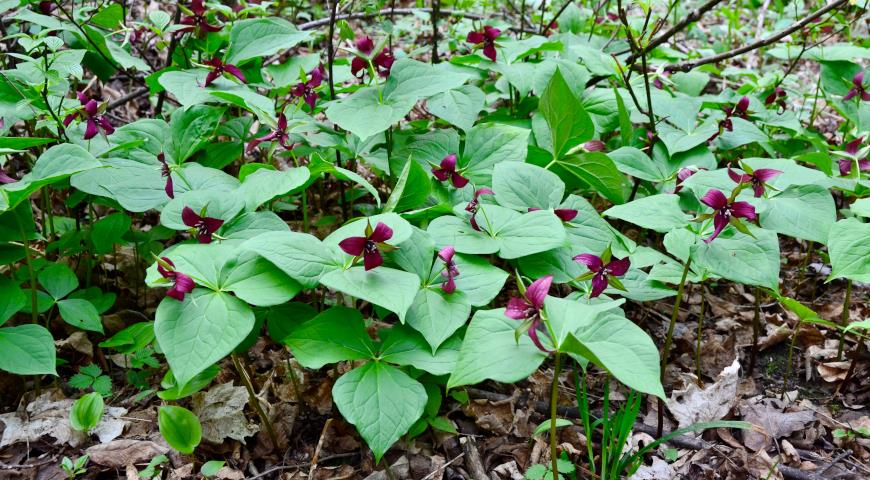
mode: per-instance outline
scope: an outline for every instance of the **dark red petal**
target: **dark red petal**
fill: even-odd
[[[844,148],[845,152],[851,155],[856,155],[859,149],[860,145],[864,138],[863,136],[853,140],[846,144]]]
[[[484,26],[484,35],[487,40],[493,41],[499,37],[501,33],[501,30],[490,26]]]
[[[553,279],[553,275],[549,275],[534,281],[527,289],[525,295],[528,300],[533,306],[539,310],[543,308],[544,302],[552,283]]]
[[[524,300],[513,296],[508,302],[506,307],[505,314],[506,316],[515,320],[521,320],[526,318],[526,312],[533,306]]]
[[[219,71],[215,70],[211,70],[207,75],[204,82],[203,87],[207,87],[219,77],[220,75]]]
[[[355,45],[356,49],[363,53],[367,55],[371,53],[374,48],[374,43],[372,39],[367,36],[362,37],[358,37],[355,41]]]
[[[455,248],[452,246],[447,246],[440,250],[438,254],[438,257],[445,262],[450,263],[455,255]]]
[[[853,83],[856,88],[862,88],[863,86],[864,73],[863,70],[858,72],[857,72],[853,78]]]
[[[207,23],[202,23],[201,28],[208,32],[216,32],[220,31],[224,27],[220,26],[217,26],[211,25]]]
[[[97,135],[98,131],[98,127],[96,121],[92,118],[88,118],[86,124],[86,129],[84,135],[84,140],[88,140],[92,138]]]
[[[630,266],[630,259],[627,257],[622,259],[614,259],[609,262],[607,266],[607,269],[610,274],[619,277],[623,276],[628,270]]]
[[[81,102],[79,103],[83,106],[87,104],[89,100],[86,95],[82,92],[81,91],[77,91],[76,93],[77,99]]]
[[[497,58],[497,52],[495,47],[493,43],[488,43],[484,46],[483,51],[484,55],[492,61],[495,62]]]
[[[855,97],[858,93],[858,89],[852,88],[854,89],[849,90],[845,96],[843,97],[843,101],[848,101]]]
[[[381,254],[379,250],[375,250],[373,251],[366,251],[364,254],[364,267],[366,271],[371,270],[378,267],[383,264],[383,259]]]
[[[783,172],[775,169],[763,168],[755,170],[753,174],[758,181],[763,182],[767,182],[778,176],[782,174]]]
[[[752,188],[754,193],[754,198],[759,198],[763,196],[765,190],[764,185],[760,183],[755,183],[757,184],[753,184]]]
[[[451,177],[451,181],[454,187],[459,188],[463,188],[469,183],[468,179],[457,173],[452,173]]]
[[[339,247],[345,252],[350,255],[357,256],[362,255],[363,251],[364,251],[367,240],[365,237],[350,237],[339,242]]]
[[[103,129],[106,135],[110,135],[114,133],[115,129],[107,119],[103,116],[98,116],[97,120],[99,124]]]
[[[838,162],[840,174],[842,176],[850,175],[852,166],[852,161],[848,159],[840,159]]]
[[[165,192],[170,199],[174,199],[174,184],[170,174],[167,178],[165,186]]]
[[[600,257],[592,254],[580,254],[573,257],[573,261],[580,263],[586,266],[590,271],[595,272],[599,272],[603,268],[603,264]]]
[[[202,220],[205,228],[209,235],[215,232],[224,224],[224,220],[210,217],[207,217]]]
[[[0,169],[0,184],[4,184],[13,183],[17,181],[13,178],[9,176],[4,172]]]
[[[304,100],[309,107],[313,111],[315,108],[318,97],[317,93],[312,91],[310,91],[305,95]]]
[[[86,103],[84,105],[84,111],[90,116],[96,115],[99,111],[99,103],[95,100],[91,99]]]
[[[468,43],[477,44],[481,44],[485,39],[485,35],[481,32],[473,31],[468,33],[466,40]]]
[[[449,179],[451,175],[451,172],[442,169],[437,167],[433,167],[431,171],[437,180],[441,181],[445,181]]]
[[[750,101],[748,97],[746,96],[745,96],[740,99],[736,105],[736,108],[737,112],[742,113],[746,112],[749,106]]]
[[[537,322],[535,322],[527,332],[534,345],[540,350],[546,353],[552,352],[545,347],[544,347],[540,340],[538,336],[537,327]]]
[[[480,232],[481,230],[477,222],[474,214],[470,217],[469,221],[470,225],[471,226],[473,230]]]
[[[483,187],[474,192],[474,198],[475,200],[481,196],[482,195],[494,195],[494,191],[488,188],[484,187]]]
[[[569,222],[575,218],[578,214],[578,211],[573,209],[555,209],[554,212],[558,218],[564,222]]]
[[[756,218],[755,208],[752,204],[742,201],[738,202],[734,202],[731,206],[731,211],[733,216],[739,218],[744,218],[753,222]]]
[[[593,277],[591,282],[592,288],[590,294],[590,298],[594,298],[599,296],[606,289],[608,285],[607,279],[605,278],[603,274],[598,274]]]
[[[455,171],[456,169],[457,158],[455,154],[450,154],[445,156],[440,163],[440,168],[446,170],[451,171]]]
[[[709,243],[716,239],[723,229],[728,225],[729,221],[728,217],[725,215],[717,213],[714,218],[714,232],[712,236],[704,240],[706,244]]]
[[[728,175],[734,182],[739,184],[744,183],[751,181],[751,176],[746,174],[740,174],[731,169],[729,165],[727,171]]]
[[[308,86],[312,88],[318,87],[322,83],[323,77],[323,70],[321,66],[319,66],[310,72],[310,79],[308,82]]]
[[[384,242],[390,239],[393,235],[393,230],[385,224],[379,221],[372,233],[368,239],[376,243]]]
[[[456,285],[453,276],[449,275],[446,281],[441,284],[441,288],[445,293],[450,294],[454,293],[456,289]]]
[[[351,71],[354,76],[358,76],[358,72],[365,71],[368,67],[367,61],[359,57],[354,57],[351,62]]]
[[[195,227],[199,224],[202,219],[194,210],[189,207],[184,207],[182,211],[182,220],[185,225],[189,227]]]
[[[726,196],[720,191],[716,189],[711,189],[701,198],[701,202],[710,207],[716,210],[720,209],[726,206],[728,201]]]
[[[224,70],[234,76],[238,79],[243,83],[247,83],[246,79],[244,75],[239,68],[233,65],[225,65]]]
[[[176,276],[175,287],[178,290],[183,293],[188,293],[192,291],[195,286],[195,282],[188,276],[179,272],[175,272]]]
[[[70,114],[69,114],[64,118],[63,123],[65,127],[69,126],[70,123],[79,116],[79,112],[75,112]]]

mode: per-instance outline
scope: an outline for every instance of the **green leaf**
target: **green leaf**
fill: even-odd
[[[213,141],[213,136],[219,125],[225,109],[206,105],[193,105],[188,107],[175,110],[172,114],[170,122],[171,134],[171,143],[165,147],[171,158],[177,164],[181,164],[207,145]]]
[[[237,258],[233,259],[224,266],[220,286],[222,290],[232,292],[239,298],[251,305],[263,307],[284,304],[296,296],[302,288],[300,284],[272,263],[252,251],[241,251]]]
[[[537,427],[534,431],[532,435],[534,437],[550,431],[552,426],[550,420],[546,420]],[[556,427],[559,428],[573,425],[573,422],[567,419],[557,418],[556,421]]]
[[[404,118],[411,110],[416,103],[415,97],[402,96],[395,98],[385,98],[381,99],[379,91],[373,87],[366,87],[330,105],[325,112],[328,119],[362,139],[366,139],[384,131]]]
[[[192,209],[201,216],[202,209],[206,210],[205,216],[220,219],[228,222],[240,212],[245,206],[243,198],[236,194],[228,194],[224,192],[201,190],[177,194],[163,209],[160,217],[162,226],[176,230],[187,230],[191,228],[183,223],[182,212],[186,206]]]
[[[79,282],[74,272],[66,264],[55,263],[40,271],[38,275],[38,279],[40,284],[55,300],[59,300],[65,297],[73,291],[79,286]]]
[[[283,341],[287,344],[300,364],[307,368],[318,369],[327,364],[348,360],[357,360],[373,358],[375,348],[366,330],[365,323],[361,313],[357,310],[343,307],[333,307],[296,327],[291,332]]]
[[[749,230],[756,238],[731,230],[732,235],[728,236],[729,231],[725,231],[711,243],[699,242],[690,247],[691,257],[697,265],[731,281],[765,287],[778,292],[779,285],[780,255],[778,236],[773,232],[751,226]]]
[[[32,170],[17,182],[0,186],[0,212],[14,208],[43,186],[62,180],[75,173],[100,167],[101,165],[89,152],[76,145],[66,143],[53,146],[41,154],[33,166]]]
[[[481,89],[471,85],[466,85],[455,89],[449,90],[432,96],[427,102],[427,107],[430,113],[465,131],[471,129],[479,114],[485,105],[485,95]]]
[[[56,375],[56,354],[54,340],[50,332],[40,325],[28,324],[14,327],[0,328],[0,369],[18,375],[41,375],[45,374]]]
[[[497,163],[510,161],[519,162],[525,161],[528,147],[529,130],[517,127],[493,123],[484,123],[474,127],[467,133],[464,151],[458,163],[459,167],[467,168],[465,176],[476,184],[490,184],[493,169]]]
[[[27,296],[16,283],[0,275],[0,327],[16,313],[24,307],[27,301]]]
[[[104,401],[102,395],[96,391],[83,396],[74,402],[71,408],[69,421],[71,426],[75,431],[88,432],[97,426],[102,418],[104,411]]]
[[[431,64],[418,61],[406,57],[396,60],[391,68],[389,77],[383,88],[384,97],[390,99],[405,98],[417,100],[460,87],[464,83],[471,78],[470,74],[449,63]]]
[[[431,182],[429,174],[415,161],[407,161],[395,186],[383,208],[383,212],[401,212],[413,209],[418,207],[424,203],[428,197],[431,189]]]
[[[244,242],[239,248],[254,251],[275,265],[288,275],[297,281],[305,288],[312,288],[318,285],[321,276],[330,271],[341,267],[338,262],[320,240],[309,234],[289,231],[285,232],[273,232],[265,233]]]
[[[549,84],[540,99],[539,109],[548,124],[551,133],[552,143],[548,148],[554,158],[560,159],[569,149],[591,139],[594,134],[594,125],[591,119],[568,85],[558,68],[551,78]]]
[[[604,212],[603,215],[623,220],[641,227],[663,233],[686,226],[691,221],[692,217],[682,211],[679,204],[680,196],[673,194],[658,194],[641,198],[628,203],[614,206]]]
[[[620,136],[623,147],[627,147],[630,145],[632,137],[633,129],[629,113],[625,105],[626,104],[614,85],[613,90],[617,105],[619,122]]]
[[[789,236],[821,243],[826,243],[830,230],[836,219],[836,209],[832,195],[828,189],[820,186],[812,185],[792,186],[765,201],[766,209],[760,213],[760,223],[762,227]]]
[[[154,328],[154,322],[149,321],[147,322],[138,322],[120,331],[108,339],[98,345],[103,348],[112,348],[123,354],[131,354],[144,348],[151,343],[155,339]]]
[[[90,301],[83,299],[65,299],[57,302],[59,312],[64,321],[80,329],[102,333],[104,332],[103,327],[99,313],[96,308]]]
[[[311,36],[312,32],[298,30],[293,24],[279,17],[248,19],[235,22],[230,32],[229,45],[225,62],[231,64],[241,64],[248,60],[260,57],[266,57],[280,51],[289,49],[304,41],[308,40]]]
[[[161,387],[166,390],[157,392],[157,396],[163,400],[172,401],[185,398],[201,390],[209,385],[217,376],[221,370],[219,365],[211,365],[203,371],[195,376],[184,385],[179,385],[175,379],[171,369],[168,370],[161,382]]]
[[[182,407],[166,405],[160,407],[158,414],[158,424],[160,433],[169,445],[176,450],[184,454],[192,454],[195,448],[200,444],[202,436],[202,428],[198,418],[190,411]]]
[[[492,181],[496,199],[500,205],[524,212],[530,208],[543,209],[556,208],[562,200],[565,188],[564,182],[557,175],[550,171],[532,164],[517,162],[504,162],[496,165],[494,169]]]
[[[91,240],[94,245],[95,253],[100,254],[107,254],[114,252],[114,245],[122,243],[122,238],[130,229],[131,223],[131,218],[125,213],[118,212],[106,216],[95,222],[94,222],[91,233]]]
[[[196,282],[213,290],[220,290],[222,282],[222,271],[225,265],[237,256],[234,247],[217,243],[207,244],[190,243],[174,245],[160,254],[161,257],[165,257],[172,261],[176,270],[191,277]],[[152,287],[166,286],[157,269],[156,260],[148,269],[145,282]]]
[[[215,476],[225,465],[225,461],[213,460],[205,463],[201,466],[200,473],[206,478]]]
[[[402,366],[411,366],[437,376],[449,374],[454,368],[458,358],[461,339],[457,336],[453,336],[441,344],[437,351],[433,351],[421,334],[406,326],[398,325],[378,332],[383,341],[379,355],[380,360]]]
[[[391,228],[393,232],[392,236],[386,243],[396,246],[400,245],[412,235],[413,231],[409,222],[399,215],[395,213],[384,213],[360,218],[351,221],[334,231],[324,239],[323,244],[330,246],[337,247],[340,242],[348,237],[357,236],[365,236],[365,232],[368,225],[374,228],[381,222]]]
[[[95,25],[99,26],[108,30],[116,30],[123,21],[124,14],[124,10],[120,4],[115,4],[113,3],[102,9],[90,18],[90,22]]]
[[[260,206],[274,198],[284,196],[305,184],[309,178],[309,170],[305,168],[292,168],[288,170],[280,171],[276,170],[260,169],[245,178],[240,188],[239,192],[245,200],[247,211],[255,210]]]
[[[587,185],[607,199],[616,204],[624,203],[627,198],[627,189],[625,185],[626,180],[614,163],[606,154],[599,152],[590,152],[581,154],[569,156],[557,161],[556,165],[561,168],[570,179],[578,180],[583,184]],[[562,179],[568,181],[564,175]]]
[[[385,267],[380,267],[366,272],[362,266],[358,266],[345,270],[332,270],[323,275],[319,281],[326,287],[369,302],[387,309],[395,313],[403,324],[407,312],[413,302],[420,287],[419,277],[411,273]]]
[[[464,325],[471,312],[471,306],[466,299],[464,293],[460,291],[449,294],[445,294],[439,289],[424,288],[419,291],[407,314],[406,323],[421,333],[428,343],[434,353],[443,342]]]
[[[333,388],[333,398],[344,419],[355,425],[360,434],[372,450],[377,464],[385,453],[401,436],[405,434],[422,414],[427,401],[426,391],[422,385],[400,370],[380,362],[370,362],[347,373],[338,379]]]
[[[504,383],[512,383],[525,379],[537,369],[548,355],[535,347],[528,335],[521,335],[518,342],[515,333],[521,323],[504,316],[505,309],[476,311],[466,332],[457,364],[448,381],[448,389],[459,386],[476,384],[488,379]]]
[[[299,302],[291,302],[286,304],[270,308],[266,316],[266,323],[269,336],[275,341],[279,343],[285,343],[285,339],[300,325],[318,315],[317,309],[305,303]]]
[[[859,282],[870,282],[870,223],[864,223],[854,217],[836,222],[831,229],[827,244],[832,266],[832,270],[828,280],[836,278],[847,278]]]
[[[157,340],[179,384],[184,385],[198,374],[227,355],[247,337],[254,325],[254,314],[244,302],[226,293],[197,288],[181,302],[168,297],[161,302],[156,311],[155,332]]]
[[[460,273],[455,279],[457,291],[462,293],[464,300],[476,307],[481,307],[489,304],[501,291],[508,276],[507,272],[491,264],[487,259],[471,255],[458,254],[453,258]]]

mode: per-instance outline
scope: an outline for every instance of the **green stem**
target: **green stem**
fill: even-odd
[[[608,471],[607,467],[608,457],[608,451],[610,439],[610,427],[609,404],[609,376],[605,376],[604,381],[602,416],[602,429],[601,452],[601,480],[606,480]]]
[[[574,374],[575,388],[579,385],[580,389],[579,391],[580,395],[578,399],[578,408],[581,414],[585,434],[587,438],[586,445],[590,471],[594,474],[596,470],[594,459],[594,454],[592,441],[593,433],[590,424],[587,385],[587,374],[584,369],[582,379],[577,371],[580,367],[579,362],[575,362]]]
[[[848,279],[844,301],[843,310],[841,316],[841,323],[843,328],[840,332],[839,344],[838,346],[837,361],[842,361],[846,333],[845,330],[849,323],[850,317],[849,311],[851,298],[852,288],[853,283],[851,279]]]
[[[550,431],[550,451],[552,470],[552,479],[559,479],[558,470],[558,449],[557,418],[558,388],[561,362],[561,353],[557,350],[554,356],[554,369],[551,392]]]
[[[748,371],[749,376],[753,373],[757,359],[758,346],[758,342],[760,334],[761,325],[760,320],[760,301],[761,291],[757,286],[754,293],[755,298],[754,303],[754,312],[752,330],[753,338]]]
[[[685,288],[686,281],[689,271],[691,263],[691,256],[685,263],[678,289],[677,296],[674,305],[671,319],[669,325],[663,351],[661,365],[661,379],[664,381],[666,369],[668,365],[668,360],[670,352],[675,326],[683,296]],[[657,433],[656,437],[661,437],[663,429],[663,418],[664,402],[658,398],[658,410],[657,414],[658,418]]]
[[[789,382],[791,374],[793,363],[793,353],[795,349],[797,339],[799,335],[802,325],[802,321],[800,317],[798,317],[798,323],[792,336],[790,343],[788,355],[786,372],[785,372],[783,380],[783,385],[781,393],[784,394],[788,389]]]
[[[706,303],[703,289],[703,285],[701,288],[701,305],[697,323],[695,361],[696,367],[696,374],[699,385],[701,381],[701,364],[700,360],[701,356],[703,325],[704,320]]]
[[[30,249],[30,243],[20,218],[16,213],[16,218],[21,236],[25,254],[26,264],[28,269],[29,281],[31,293],[31,319],[34,324],[38,323],[37,283],[35,271],[33,265],[32,255]]]

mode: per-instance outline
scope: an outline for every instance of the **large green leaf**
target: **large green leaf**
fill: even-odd
[[[557,68],[551,78],[549,83],[540,100],[539,109],[549,127],[551,140],[551,144],[546,146],[554,158],[560,158],[573,147],[591,139],[594,134],[594,124],[580,102],[574,94],[562,75],[561,70]]]
[[[200,289],[195,289],[180,302],[168,297],[161,302],[156,311],[155,332],[158,343],[172,369],[178,384],[184,385],[198,374],[227,355],[247,337],[254,325],[254,314],[244,302],[226,293]]]
[[[56,356],[54,340],[50,332],[42,326],[33,324],[12,327],[0,328],[0,369],[17,375],[41,375],[45,374],[56,375]]]
[[[673,194],[658,194],[641,198],[625,204],[613,206],[602,214],[610,217],[620,219],[632,223],[641,227],[659,232],[666,233],[675,228],[680,228],[688,225],[692,217],[682,211],[679,204],[680,196]]]
[[[253,251],[270,261],[292,278],[299,282],[305,288],[312,288],[317,285],[322,275],[329,271],[340,268],[340,264],[334,257],[333,253],[318,239],[312,235],[303,233],[286,231],[287,232],[270,232],[262,234],[244,242],[240,248]]]
[[[508,277],[508,273],[491,264],[487,259],[472,255],[457,254],[453,259],[460,273],[455,279],[457,291],[462,293],[465,301],[476,307],[481,307],[490,303],[501,291]]]
[[[427,103],[428,110],[434,115],[467,132],[473,125],[485,104],[485,95],[483,91],[472,85],[467,85],[458,88],[449,90],[432,96]]]
[[[260,169],[245,178],[240,188],[239,192],[245,201],[247,210],[254,210],[263,204],[277,197],[283,196],[302,186],[309,178],[309,170],[305,168],[292,168],[284,171],[265,169]]]
[[[160,407],[158,414],[158,426],[161,434],[168,444],[176,450],[184,454],[192,454],[194,450],[200,443],[202,436],[202,428],[197,416],[190,411],[182,407],[169,405],[165,405]]]
[[[355,425],[360,434],[372,450],[377,463],[384,454],[401,436],[405,434],[423,413],[428,397],[422,385],[397,368],[378,362],[370,362],[347,373],[338,379],[333,388],[333,398],[344,419]]]
[[[829,190],[824,187],[813,185],[791,187],[773,196],[766,201],[766,210],[760,213],[760,223],[762,227],[772,230],[778,233],[802,239],[823,243],[827,241],[830,230],[836,219],[836,209],[833,198]]]
[[[170,123],[171,133],[171,143],[165,148],[175,163],[180,164],[188,159],[199,150],[213,140],[213,136],[218,127],[225,109],[206,105],[195,105],[175,110],[172,114]]]
[[[503,162],[496,165],[493,172],[492,182],[497,202],[501,205],[520,211],[526,211],[530,208],[541,209],[548,209],[557,207],[562,200],[565,188],[564,182],[557,175],[550,171],[535,165],[519,162]]]
[[[406,323],[421,333],[428,343],[434,353],[443,342],[464,325],[471,312],[471,306],[466,299],[463,292],[457,291],[451,294],[445,294],[440,289],[424,288],[419,291],[407,314]]]
[[[58,309],[61,316],[65,322],[81,329],[96,332],[103,333],[103,327],[99,313],[95,307],[90,301],[83,299],[65,299],[57,302]]]
[[[382,97],[382,93],[374,87],[366,87],[339,101],[331,104],[327,109],[325,113],[331,121],[362,139],[365,139],[384,131],[404,118],[411,110],[416,103],[416,99],[412,97],[402,96],[394,98],[388,97]]]
[[[183,223],[182,214],[184,208],[189,207],[198,215],[202,215],[202,211],[205,210],[205,216],[220,219],[228,222],[245,208],[245,199],[236,194],[206,190],[198,190],[177,195],[161,210],[161,224],[168,228],[176,230],[187,230],[191,228]]]
[[[769,288],[778,292],[779,281],[780,261],[779,241],[776,233],[749,225],[749,228],[755,238],[732,229],[727,230],[710,243],[699,242],[690,247],[691,257],[697,265],[704,268],[717,275],[732,281]]]
[[[263,307],[284,304],[293,298],[302,288],[300,284],[275,265],[252,251],[242,250],[238,256],[223,266],[220,285],[221,289],[232,292],[241,299],[251,305]]]
[[[311,37],[313,32],[298,30],[294,25],[280,17],[269,17],[265,18],[248,19],[235,22],[230,32],[229,45],[225,62],[231,64],[239,64],[251,59],[269,56],[277,52],[289,49]]]
[[[464,151],[458,165],[467,168],[465,175],[473,182],[477,184],[490,184],[493,169],[497,163],[508,161],[524,162],[527,157],[529,130],[517,127],[493,123],[484,123],[476,126],[468,131]]]
[[[400,320],[404,322],[406,314],[414,300],[420,287],[419,278],[414,274],[385,267],[380,267],[366,272],[363,266],[359,266],[343,270],[333,270],[326,273],[321,277],[320,282],[326,287],[369,302],[387,309],[397,314]]]
[[[832,269],[829,279],[838,278],[847,278],[860,282],[870,282],[870,223],[865,223],[856,218],[850,218],[836,222],[831,229],[827,244],[832,265]]]
[[[57,301],[65,297],[75,290],[79,285],[78,279],[72,269],[66,265],[61,263],[55,263],[40,271],[37,277],[41,286]]]
[[[383,341],[379,354],[380,360],[402,366],[411,366],[437,376],[449,374],[454,368],[458,358],[461,341],[458,335],[452,336],[441,344],[436,351],[431,349],[429,345],[419,332],[415,331],[407,326],[397,325],[389,329],[383,329],[378,332]]]
[[[598,152],[591,152],[581,154],[571,155],[557,161],[556,166],[564,172],[563,180],[570,184],[571,179],[587,185],[607,199],[616,204],[624,203],[627,197],[626,180],[614,163],[606,154]]]
[[[374,357],[375,348],[366,330],[364,319],[358,310],[341,307],[334,307],[295,327],[283,341],[287,344],[300,364],[307,368],[318,369],[327,364],[350,360],[360,360]]]
[[[73,174],[102,166],[89,152],[79,146],[68,143],[64,143],[50,148],[41,154],[33,166],[32,170],[17,182],[0,185],[0,212],[12,209],[42,187],[66,178]]]
[[[28,299],[18,284],[10,280],[3,276],[0,276],[0,327],[24,306]]]

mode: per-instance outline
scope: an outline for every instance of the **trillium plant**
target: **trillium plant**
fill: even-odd
[[[717,324],[703,317],[709,302],[741,341],[728,352],[750,379],[761,347],[788,336],[792,351],[830,335],[838,343],[837,376],[844,393],[862,371],[866,321],[851,323],[870,280],[870,88],[866,84],[866,6],[840,0],[822,6],[765,4],[766,17],[750,5],[692,1],[673,5],[583,2],[323,2],[58,2],[0,1],[3,31],[0,65],[0,371],[21,377],[5,383],[29,416],[46,404],[70,406],[77,445],[89,449],[128,418],[119,407],[158,412],[152,423],[174,452],[167,461],[199,465],[209,478],[221,461],[262,478],[303,462],[318,479],[341,474],[333,462],[348,460],[356,473],[387,468],[405,455],[433,456],[443,448],[458,462],[431,468],[446,476],[475,470],[472,442],[461,456],[444,437],[480,435],[485,421],[469,418],[488,400],[513,407],[514,390],[530,396],[526,419],[549,444],[536,465],[518,464],[527,479],[652,478],[665,442],[709,428],[750,428],[751,424],[706,411],[688,420],[675,407],[691,381],[702,387],[720,379],[700,361]],[[20,425],[6,428],[1,442],[45,445]],[[740,301],[751,298],[752,321],[742,324]],[[562,407],[576,402],[580,419],[564,417]],[[740,18],[759,19],[747,36]],[[789,358],[784,384],[795,388]],[[656,437],[639,447],[634,432]],[[155,477],[160,458],[140,477]],[[656,418],[655,432],[640,417]],[[297,451],[313,435],[321,441]],[[550,395],[536,388],[545,377]]]

